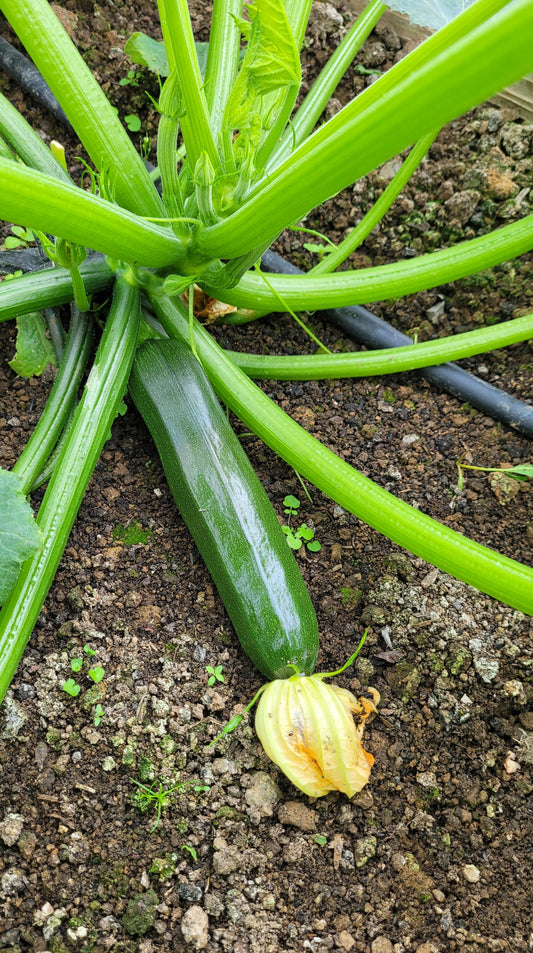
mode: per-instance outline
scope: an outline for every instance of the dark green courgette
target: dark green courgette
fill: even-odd
[[[154,439],[174,499],[213,578],[243,648],[260,671],[270,680],[295,675],[287,664],[296,665],[299,672],[309,675],[314,670],[318,648],[317,621],[308,591],[266,493],[230,425],[201,366],[187,346],[177,341],[148,341],[138,351],[130,380],[130,392]]]

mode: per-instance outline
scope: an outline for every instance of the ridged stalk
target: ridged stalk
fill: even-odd
[[[139,292],[119,279],[116,284],[113,300],[102,339],[70,432],[47,489],[37,516],[37,522],[43,537],[42,549],[23,564],[16,586],[0,612],[0,702],[7,690],[37,619],[57,569],[85,492],[125,392],[137,342],[140,312]]]
[[[338,379],[397,373],[459,360],[533,338],[533,313],[504,323],[417,344],[356,353],[341,353],[286,356],[265,355],[226,351],[227,356],[250,377],[257,379],[296,380]]]

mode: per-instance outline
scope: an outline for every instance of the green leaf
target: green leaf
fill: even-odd
[[[523,464],[525,465],[520,465],[510,468],[506,468],[502,471],[516,479],[522,480],[533,479],[533,464]]]
[[[308,527],[306,523],[302,523],[298,530],[298,536],[305,540],[310,540],[313,538],[314,532],[312,528]]]
[[[64,691],[72,697],[77,697],[81,691],[81,687],[76,683],[74,679],[70,678],[64,683],[62,687]]]
[[[248,6],[248,10],[252,24],[242,66],[226,106],[224,118],[224,128],[231,130],[249,125],[252,118],[259,110],[261,97],[284,87],[301,84],[301,73],[299,55],[284,9],[283,0],[256,0],[256,4]]]
[[[143,66],[163,77],[169,76],[170,72],[166,50],[163,42],[157,41],[141,32],[135,32],[127,41],[125,45],[125,52],[133,62]],[[208,42],[196,42],[195,46],[201,74],[204,75],[207,60]]]
[[[72,671],[77,672],[81,670],[83,663],[83,659],[81,658],[73,658],[71,661],[71,667]]]
[[[14,586],[22,563],[31,555],[41,547],[41,536],[33,515],[32,509],[21,489],[22,483],[17,474],[0,469],[0,604],[4,603]]]
[[[317,540],[313,540],[308,543],[307,544],[307,549],[312,552],[317,552],[321,550],[321,543]]]
[[[20,376],[28,378],[35,375],[40,375],[50,363],[56,364],[55,353],[51,342],[46,336],[46,327],[42,315],[38,312],[34,312],[17,317],[17,332],[16,354],[9,364],[13,371]]]
[[[393,0],[388,5],[394,10],[408,15],[412,23],[432,29],[437,30],[444,26],[474,2],[474,0]]]
[[[100,667],[96,667],[89,670],[88,674],[91,679],[94,683],[98,683],[104,678],[105,672],[104,668]]]
[[[293,510],[299,509],[300,505],[300,501],[295,497],[291,495],[287,495],[283,501],[284,506]]]
[[[287,536],[287,541],[290,548],[294,550],[299,550],[302,545],[302,540],[294,535],[292,534]]]
[[[126,124],[128,128],[131,132],[138,132],[141,127],[141,121],[139,116],[135,114],[129,114],[124,117]]]

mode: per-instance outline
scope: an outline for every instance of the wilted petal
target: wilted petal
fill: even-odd
[[[279,766],[294,785],[308,795],[316,797],[324,795],[333,790],[339,790],[351,797],[367,783],[374,758],[362,749],[361,737],[365,721],[379,699],[379,694],[375,692],[374,703],[362,698],[359,702],[349,691],[324,683],[320,675],[298,676],[271,682],[264,689],[258,704],[255,723],[257,733],[269,757]],[[358,726],[354,721],[353,714],[358,715]]]

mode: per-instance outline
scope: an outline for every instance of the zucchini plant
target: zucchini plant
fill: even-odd
[[[211,489],[217,523],[226,505],[238,543],[235,553],[205,520],[190,519],[191,529],[218,583],[246,650],[268,678],[312,677],[316,651],[316,621],[286,543],[218,411],[210,389],[291,466],[345,508],[415,554],[524,612],[533,612],[533,571],[443,526],[366,479],[297,425],[253,383],[253,376],[320,378],[385,373],[434,364],[500,347],[533,336],[533,315],[446,339],[384,353],[263,359],[222,350],[193,314],[193,284],[239,311],[239,320],[271,311],[308,310],[395,298],[460,278],[522,254],[533,247],[533,215],[476,239],[397,263],[360,270],[337,270],[380,219],[423,158],[440,127],[533,69],[533,7],[530,0],[479,0],[471,5],[444,0],[437,7],[465,9],[326,122],[319,122],[333,90],[386,8],[380,0],[372,0],[350,29],[300,106],[296,106],[301,80],[300,56],[313,0],[256,0],[243,11],[242,0],[215,0],[204,73],[201,69],[186,0],[157,0],[169,73],[160,90],[156,173],[150,173],[106,97],[46,0],[0,0],[0,8],[60,103],[92,162],[90,192],[72,180],[58,146],[49,149],[5,97],[0,97],[0,218],[37,235],[53,266],[0,284],[0,321],[73,301],[71,327],[45,414],[11,474],[0,474],[0,506],[25,508],[24,500],[38,484],[49,483],[34,526],[26,513],[17,551],[4,554],[8,533],[0,537],[0,558],[10,571],[4,578],[0,619],[0,699],[4,695],[46,597],[84,491],[128,383],[160,449],[171,487],[190,512],[205,471],[220,481]],[[358,227],[304,276],[263,276],[256,263],[284,228],[300,223],[313,208],[411,145],[412,149],[391,187]],[[205,429],[228,448],[226,485],[235,479],[254,503],[253,518],[263,531],[278,590],[267,597],[257,562],[250,588],[258,598],[253,610],[231,586],[232,567],[242,543],[234,500],[223,491],[212,453],[206,466],[204,437],[195,432],[182,459],[177,432],[169,426],[168,396],[161,379],[169,360],[168,375],[185,388],[183,411],[192,421],[199,411],[191,390],[205,397]],[[104,290],[113,300],[80,403],[75,397],[90,349],[90,297]],[[144,345],[135,358],[141,322],[142,339],[165,336],[181,344]],[[252,614],[270,620],[261,645]],[[191,372],[191,351],[201,361],[205,378]],[[187,430],[185,416],[175,426]],[[188,306],[179,296],[188,289]],[[342,789],[354,791],[353,779]]]

